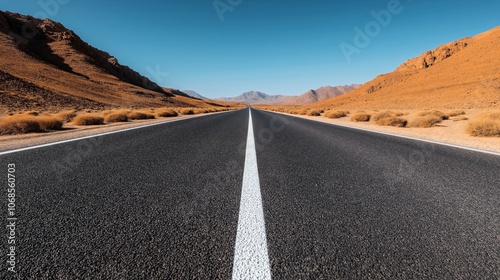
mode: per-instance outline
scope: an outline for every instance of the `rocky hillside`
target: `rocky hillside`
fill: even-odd
[[[176,95],[171,91],[167,91],[155,83],[126,66],[120,64],[116,58],[105,52],[95,48],[86,43],[76,34],[59,23],[48,19],[40,19],[14,13],[0,11],[0,94],[1,106],[11,110],[76,108],[131,107],[162,106],[168,105],[183,106],[188,105],[175,99]]]
[[[393,72],[381,75],[351,92],[335,98],[313,104],[318,107],[333,107],[351,109],[427,109],[431,108],[490,109],[500,109],[500,47],[500,27],[496,27],[484,33],[442,45],[415,58],[406,61]]]

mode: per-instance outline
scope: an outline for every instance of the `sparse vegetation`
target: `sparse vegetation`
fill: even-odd
[[[356,122],[369,122],[371,118],[371,114],[366,114],[368,113],[359,112],[361,113],[357,113],[352,116],[351,117],[351,121]]]
[[[442,113],[444,112],[438,111],[425,111],[427,112],[423,112],[419,113],[419,116],[423,117],[432,116],[440,118],[441,120],[445,120],[449,119],[449,115]]]
[[[158,117],[173,117],[178,116],[178,113],[176,112],[171,108],[161,108],[156,110],[156,113]]]
[[[466,130],[469,134],[473,136],[496,137],[500,137],[500,112],[496,113],[491,113],[483,115],[471,121],[470,122],[467,127]]]
[[[190,108],[181,108],[179,111],[180,114],[185,115],[192,115],[194,114],[194,110]]]
[[[128,122],[129,118],[128,117],[127,112],[123,111],[115,111],[117,112],[112,112],[106,115],[104,119],[104,121],[107,123],[120,122]]]
[[[428,116],[418,117],[410,122],[409,125],[410,127],[423,128],[429,128],[434,126],[442,122],[442,119],[439,117],[432,115],[426,115]]]
[[[46,132],[51,131],[58,130],[62,129],[63,123],[59,118],[52,116],[37,116],[29,114],[19,114],[17,115],[13,115],[0,120],[0,134],[18,134],[36,132]]]
[[[403,113],[398,113],[390,111],[386,111],[376,114],[373,118],[373,120],[377,125],[386,126],[405,127],[408,123],[406,119],[405,119],[398,117],[405,114]]]
[[[466,114],[466,112],[461,110],[454,110],[456,111],[449,112],[447,115],[450,117],[454,117],[464,115]]]
[[[345,117],[351,112],[347,111],[336,111],[332,110],[325,113],[325,117],[333,119],[334,118],[340,118]]]
[[[308,110],[306,113],[307,116],[321,116],[321,111],[319,110]]]
[[[407,120],[397,117],[387,117],[385,118],[380,119],[375,123],[378,125],[385,126],[404,127],[407,125]]]
[[[65,110],[67,111],[62,111],[56,114],[56,118],[57,117],[64,122],[70,122],[74,119],[73,118],[77,116],[77,114],[75,110]]]
[[[151,119],[155,119],[155,115],[152,114],[148,112],[140,111],[132,111],[127,114],[128,119],[133,120],[140,120]]]
[[[73,124],[78,125],[84,126],[89,125],[100,125],[104,124],[104,118],[99,115],[95,114],[90,114],[89,113],[85,114],[79,115],[74,118],[73,119]]]

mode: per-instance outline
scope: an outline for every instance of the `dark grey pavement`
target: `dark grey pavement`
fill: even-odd
[[[466,150],[341,127],[253,109],[252,113],[269,254],[273,279],[500,279],[500,157]],[[0,181],[6,198],[7,163],[16,163],[16,213],[17,279],[231,279],[242,182],[248,121],[248,109],[175,122],[0,156],[3,174]],[[1,199],[0,210],[7,212],[7,199]],[[6,260],[7,242],[3,237],[2,255]],[[3,262],[0,278],[9,277]]]

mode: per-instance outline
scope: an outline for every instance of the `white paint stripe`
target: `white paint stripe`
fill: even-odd
[[[265,226],[259,179],[252,118],[251,109],[249,109],[249,118],[247,142],[241,199],[236,241],[232,277],[233,280],[246,279],[271,279],[271,275],[267,245]]]
[[[402,135],[385,132],[374,130],[346,125],[319,120],[306,118],[285,113],[270,111],[266,112],[285,115],[306,120],[320,122],[325,124],[353,129],[358,130],[375,133],[396,137],[401,138],[424,142],[445,146],[466,150],[498,156],[500,156],[500,153],[492,151],[479,149],[463,146],[452,144],[430,140],[418,138]]]
[[[92,135],[64,140],[51,143],[44,144],[27,147],[8,151],[0,152],[0,156],[29,150],[41,148],[60,144],[72,142],[81,140],[113,134],[118,133],[139,129],[170,123],[180,121],[201,117],[217,114],[232,112],[233,111],[227,111],[223,112],[219,112],[205,115],[190,116],[192,117],[179,119],[165,121],[152,124],[145,125],[124,129]]]

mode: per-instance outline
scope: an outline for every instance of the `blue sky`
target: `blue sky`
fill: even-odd
[[[190,89],[208,97],[234,96],[250,90],[257,90],[272,94],[298,95],[308,90],[328,85],[339,85],[367,82],[382,73],[391,72],[401,63],[441,44],[483,32],[500,24],[500,0],[476,1],[454,0],[357,0],[352,1],[312,0],[295,1],[251,0],[178,0],[109,1],[45,0],[35,1],[1,0],[0,9],[42,17],[47,17],[60,22],[77,33],[90,44],[115,56],[121,64],[127,65],[163,86],[186,90]],[[383,15],[377,23],[372,12]],[[369,42],[354,38],[367,35]],[[359,36],[356,26],[365,34]]]

